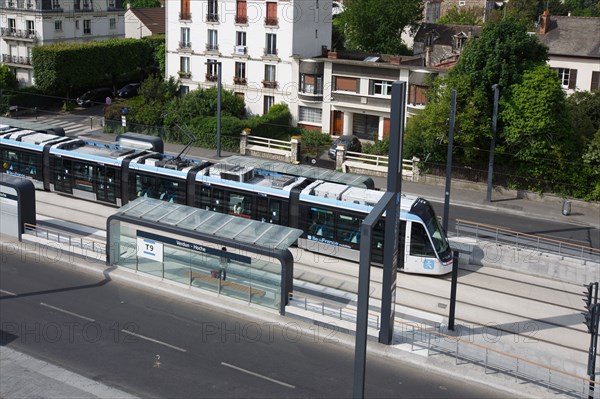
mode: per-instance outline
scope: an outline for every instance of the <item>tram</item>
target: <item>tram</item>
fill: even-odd
[[[144,196],[265,222],[299,228],[304,232],[297,243],[301,248],[326,255],[354,261],[359,261],[360,225],[384,192],[367,188],[284,173],[271,169],[225,161],[220,163],[169,156],[156,151],[98,143],[0,125],[0,172],[31,179],[37,189],[46,190],[115,206],[121,206],[138,197]],[[404,250],[404,272],[439,275],[450,272],[452,268],[452,255],[448,240],[429,202],[423,198],[404,196],[401,201],[400,248]],[[382,219],[373,232],[373,262],[381,264],[383,260],[384,224]]]

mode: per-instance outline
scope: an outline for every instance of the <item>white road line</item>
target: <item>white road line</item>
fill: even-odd
[[[295,390],[295,386],[279,381],[263,375],[244,369],[221,361],[221,365],[252,375],[272,382]]]
[[[95,322],[95,320],[79,314],[62,309],[48,304],[42,302],[40,305],[57,311],[73,316],[83,319],[90,322]]]
[[[143,335],[135,333],[125,329],[122,329],[121,332],[128,334],[156,343],[163,345],[182,352],[187,352],[187,350],[167,343],[147,337]]]
[[[12,292],[0,289],[0,292],[6,294],[10,296],[17,296],[17,294],[13,293]]]

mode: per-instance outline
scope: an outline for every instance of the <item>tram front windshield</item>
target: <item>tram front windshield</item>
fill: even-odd
[[[445,252],[449,250],[449,243],[446,235],[439,223],[434,211],[430,204],[426,200],[420,199],[412,206],[411,213],[412,213],[420,217],[423,221],[432,240],[435,251],[440,255],[444,254]]]

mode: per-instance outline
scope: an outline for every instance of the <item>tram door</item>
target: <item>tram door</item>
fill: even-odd
[[[73,183],[72,180],[72,160],[64,158],[54,158],[54,187],[55,191],[63,192],[65,193],[72,194]]]
[[[269,220],[268,217],[268,198],[258,196],[260,197],[256,197],[256,219],[263,222],[267,222]]]
[[[112,203],[116,203],[115,178],[115,169],[104,165],[98,165],[97,168],[96,183],[97,181],[97,200],[100,201]]]

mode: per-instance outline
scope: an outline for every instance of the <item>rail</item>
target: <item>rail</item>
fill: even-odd
[[[83,249],[91,250],[95,253],[106,253],[106,246],[104,242],[97,241],[89,238],[68,233],[59,230],[27,223],[24,223],[24,227],[26,232],[45,239],[67,244],[70,246],[77,246]]]
[[[600,398],[600,389],[590,390],[590,384],[595,384],[592,380],[548,365],[529,360],[525,358],[497,350],[481,344],[470,342],[457,336],[441,332],[442,325],[435,326],[422,325],[395,320],[395,342],[401,344],[410,343],[411,352],[426,350],[428,357],[432,351],[455,358],[455,364],[459,365],[460,360],[481,366],[486,375],[491,371],[498,372],[513,376],[516,382],[520,381],[533,383],[546,388],[548,392],[552,391],[578,398]],[[356,323],[356,311],[343,305],[333,302],[290,292],[288,297],[295,300],[296,306],[301,306],[307,311],[315,311],[324,316],[334,317],[339,320]],[[379,330],[379,315],[373,312],[368,312],[368,325]]]
[[[273,149],[287,151],[291,151],[292,149],[291,143],[288,141],[278,140],[264,137],[256,136],[252,136],[248,135],[247,138],[249,145],[256,145],[261,147],[265,147],[269,149]]]
[[[577,259],[586,262],[600,263],[600,250],[592,247],[564,242],[559,240],[543,237],[536,235],[518,232],[490,225],[457,219],[455,229],[456,237],[464,236],[493,241],[497,244],[502,244],[513,245],[518,249],[531,249],[540,252]]]

